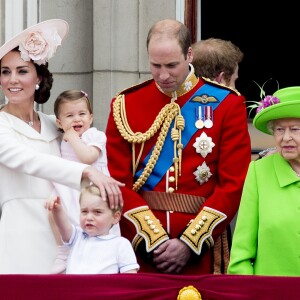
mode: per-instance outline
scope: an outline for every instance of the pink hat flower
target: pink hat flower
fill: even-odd
[[[33,60],[37,65],[46,64],[51,57],[56,53],[57,47],[61,45],[62,40],[55,27],[51,29],[42,32],[36,31],[29,32],[27,36],[23,42],[19,45],[19,49],[21,53],[21,57],[24,61],[28,61]]]

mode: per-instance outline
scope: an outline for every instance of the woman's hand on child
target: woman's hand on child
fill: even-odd
[[[109,201],[110,208],[113,209],[120,206],[123,206],[123,200],[122,193],[120,187],[126,186],[125,185],[125,184],[118,181],[113,178],[108,176],[103,173],[92,167],[88,167],[84,169],[83,174],[82,182],[86,179],[87,179],[93,183],[99,188],[101,195],[102,199],[105,201]]]

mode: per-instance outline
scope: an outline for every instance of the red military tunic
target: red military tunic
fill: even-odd
[[[141,248],[149,254],[159,245],[169,238],[179,238],[188,245],[195,254],[191,261],[184,270],[183,274],[206,274],[214,272],[214,259],[213,244],[227,228],[238,209],[243,185],[245,177],[251,157],[250,137],[248,131],[245,98],[236,91],[201,78],[197,78],[192,74],[178,90],[175,102],[181,107],[190,100],[199,101],[199,106],[203,107],[216,102],[221,102],[212,110],[213,125],[197,129],[195,123],[199,117],[199,111],[194,107],[184,115],[185,127],[178,136],[183,135],[188,124],[195,131],[183,145],[181,162],[177,165],[182,168],[176,184],[175,165],[158,167],[158,171],[164,170],[162,177],[154,187],[149,190],[170,194],[179,194],[200,196],[205,198],[205,202],[200,206],[196,212],[186,212],[153,208],[145,200],[141,195],[152,174],[147,178],[145,183],[134,185],[138,178],[133,177],[142,167],[142,163],[148,154],[153,154],[152,147],[160,148],[158,140],[164,129],[160,121],[168,118],[172,114],[161,112],[162,108],[171,102],[172,97],[163,93],[152,79],[148,81],[123,91],[119,96],[113,99],[106,131],[107,137],[107,143],[108,165],[111,176],[127,185],[123,190],[124,200],[124,215],[120,223],[122,235],[131,240],[136,251],[141,268],[139,272],[157,272],[154,266],[142,254]],[[213,88],[212,94],[195,97],[195,92],[205,84],[209,88]],[[228,92],[223,100],[219,101],[219,92]],[[140,156],[141,142],[142,137],[138,133],[143,134],[144,142]],[[178,162],[180,153],[176,150],[174,156]],[[166,136],[162,143],[166,143],[170,136]],[[159,161],[154,153],[154,162]],[[174,152],[173,147],[170,152],[172,157]],[[172,125],[167,131],[172,130]],[[132,191],[133,187],[138,192]],[[178,140],[177,145],[182,141]]]

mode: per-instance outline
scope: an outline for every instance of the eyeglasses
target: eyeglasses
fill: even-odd
[[[289,135],[296,136],[300,136],[300,127],[290,127],[292,128],[286,127],[288,128],[280,127],[275,127],[274,130],[274,136],[283,136],[286,132],[287,129],[289,131]]]

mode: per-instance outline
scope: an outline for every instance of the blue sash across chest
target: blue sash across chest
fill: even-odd
[[[195,120],[189,121],[195,114],[195,110],[201,105],[205,105],[209,104],[215,110],[220,103],[226,98],[230,91],[210,84],[205,84],[199,88],[193,95],[184,105],[181,109],[181,113],[186,122],[185,123],[185,127],[182,133],[182,139],[183,149],[187,145],[191,138],[195,133],[198,130],[195,125]],[[164,144],[161,151],[160,155],[154,168],[148,179],[142,187],[141,190],[153,190],[158,183],[173,163],[174,149],[174,143],[171,137],[171,130],[169,130]],[[198,96],[204,96],[202,95],[212,96],[217,100],[216,102],[202,103],[192,100]],[[135,175],[135,181],[141,175],[151,155],[153,149],[151,149],[150,153],[147,155],[142,163],[142,167]],[[174,121],[173,121],[170,128],[174,127]]]

